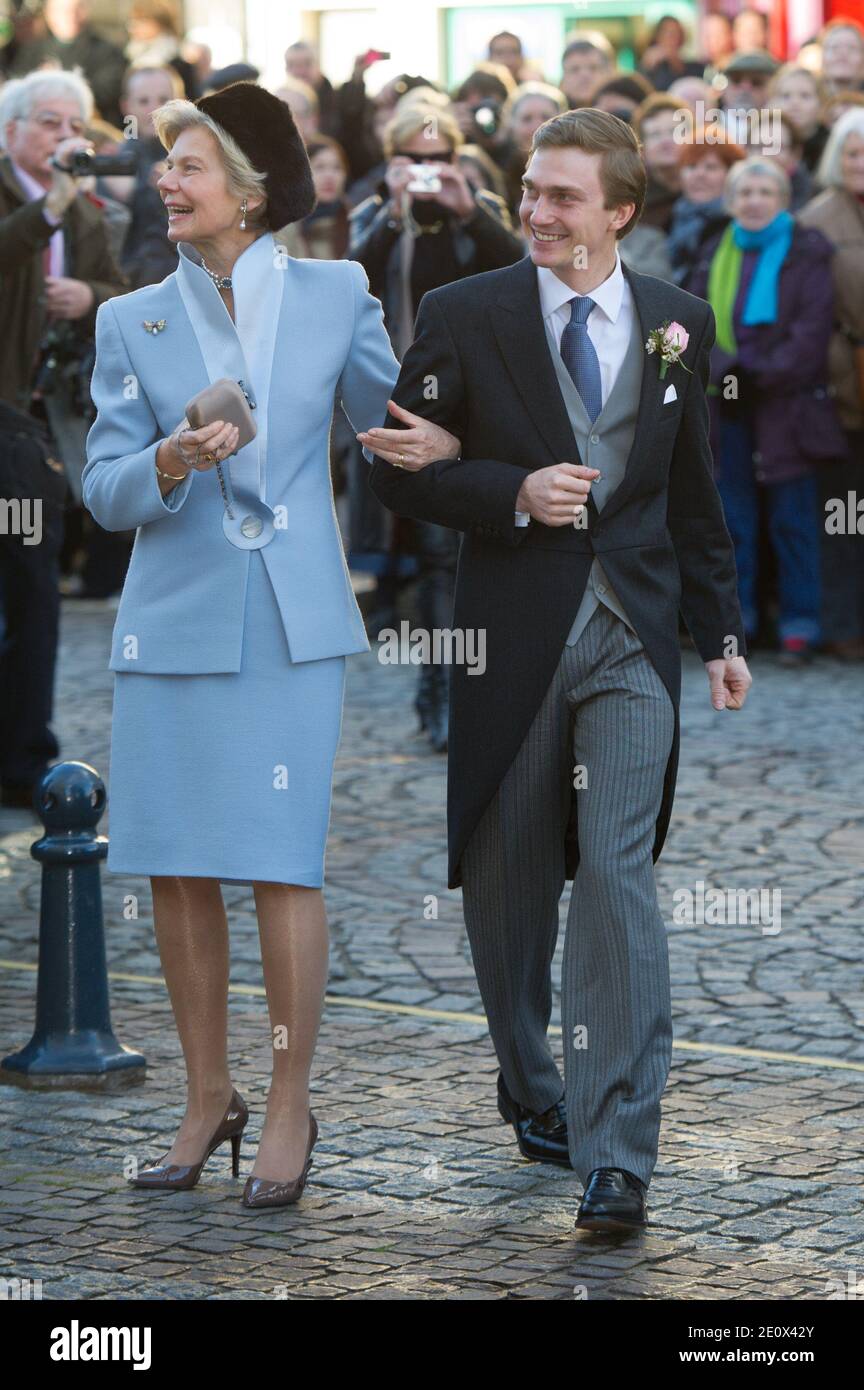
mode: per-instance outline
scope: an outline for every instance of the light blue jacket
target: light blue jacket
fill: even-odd
[[[276,594],[292,661],[302,662],[370,649],[352,589],[335,512],[329,466],[329,435],[335,395],[357,433],[381,423],[400,369],[384,326],[381,303],[369,293],[365,270],[355,262],[293,259],[267,232],[244,250],[232,269],[236,325],[193,248],[181,242],[178,269],[161,282],[103,302],[96,316],[96,361],[91,390],[98,413],[87,437],[87,461],[82,477],[84,505],[106,530],[138,529],[115,624],[109,669],[147,673],[235,672],[240,670],[245,596],[250,553],[231,545],[222,531],[223,502],[215,469],[192,473],[163,498],[155,470],[156,447],[182,420],[188,400],[221,375],[243,381],[256,403],[257,437],[228,462],[232,483],[262,497],[277,515],[277,534],[261,551]]]

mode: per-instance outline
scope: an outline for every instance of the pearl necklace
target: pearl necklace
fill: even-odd
[[[218,289],[232,289],[232,280],[230,276],[220,276],[208,268],[202,256],[201,261],[202,267]]]

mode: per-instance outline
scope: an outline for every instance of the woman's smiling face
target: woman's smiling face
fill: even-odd
[[[784,199],[777,181],[769,176],[761,173],[753,172],[742,177],[736,186],[731,205],[733,215],[740,225],[747,230],[760,230],[771,222],[784,207]]]
[[[210,239],[237,225],[240,200],[228,191],[226,170],[217,141],[208,129],[194,125],[180,133],[166,159],[166,168],[156,184],[168,212],[168,236],[171,241],[193,242]],[[250,208],[255,200],[249,200]]]

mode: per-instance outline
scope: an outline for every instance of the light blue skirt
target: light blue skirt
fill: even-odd
[[[251,551],[240,672],[181,676],[115,672],[109,790],[109,870],[125,874],[205,877],[246,884],[261,880],[322,887],[330,812],[333,766],[341,732],[345,669],[345,656],[292,664],[273,588],[260,551]]]

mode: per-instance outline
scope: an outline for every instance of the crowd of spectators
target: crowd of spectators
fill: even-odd
[[[375,85],[376,51],[359,54],[347,81],[335,86],[322,71],[312,42],[291,43],[277,95],[289,105],[308,148],[319,201],[310,216],[276,234],[292,257],[354,258],[363,264],[399,358],[408,347],[421,295],[441,284],[513,263],[527,253],[518,218],[522,176],[537,126],[565,110],[594,105],[633,125],[642,146],[649,188],[641,220],[619,245],[624,267],[670,280],[712,303],[718,327],[709,395],[716,475],[737,557],[743,611],[753,645],[775,646],[786,665],[801,665],[819,654],[846,661],[864,661],[864,517],[857,517],[864,462],[864,30],[853,19],[835,18],[785,62],[772,53],[766,16],[747,5],[733,18],[709,14],[697,37],[668,15],[649,34],[636,66],[623,67],[606,34],[581,23],[565,43],[558,72],[545,73],[515,33],[498,32],[452,89],[425,74],[406,72]],[[135,0],[123,48],[98,33],[82,0],[46,0],[38,14],[22,8],[0,60],[0,492],[15,490],[16,449],[39,450],[44,472],[45,532],[38,547],[0,534],[0,774],[4,799],[26,780],[26,760],[53,756],[48,732],[60,595],[108,598],[121,588],[132,537],[103,534],[80,507],[95,313],[104,298],[162,280],[177,265],[156,183],[164,154],[149,117],[158,106],[261,75],[245,62],[215,71],[208,48],[185,39],[172,0]],[[424,626],[448,626],[459,536],[438,526],[403,523],[381,509],[366,485],[366,465],[339,411],[334,418],[332,469],[351,560],[378,581],[369,631],[394,623],[406,579],[417,578],[417,607]],[[446,668],[422,668],[417,715],[436,749],[446,747]],[[72,177],[52,163],[86,149],[108,160]],[[57,473],[66,478],[66,498],[58,497]]]

